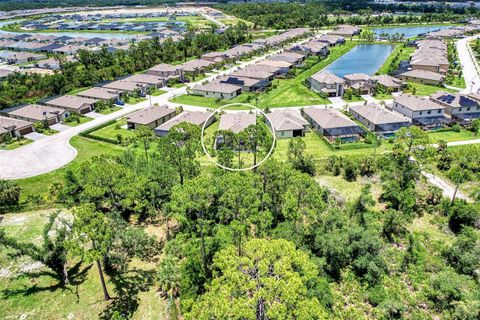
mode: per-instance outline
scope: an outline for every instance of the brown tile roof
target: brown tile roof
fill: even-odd
[[[181,123],[188,123],[199,126],[203,125],[206,120],[213,114],[209,112],[197,111],[185,111],[157,127],[156,130],[167,131],[171,129],[172,127]]]
[[[93,87],[91,88],[81,92],[77,93],[78,96],[81,96],[95,99],[108,100],[118,98],[120,92],[113,89],[109,89],[101,87]]]

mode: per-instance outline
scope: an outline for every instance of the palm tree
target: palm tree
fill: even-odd
[[[158,267],[157,276],[157,281],[161,294],[167,298],[167,304],[166,311],[167,319],[171,320],[177,319],[177,308],[174,299],[178,294],[179,289],[180,285],[180,278],[179,261],[173,255],[168,255],[163,258]]]

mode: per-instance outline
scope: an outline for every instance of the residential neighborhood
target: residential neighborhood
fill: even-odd
[[[110,0],[70,0],[66,2],[9,0],[0,2],[0,319],[156,319],[167,320],[234,319],[276,320],[291,319],[431,319],[461,320],[480,319],[479,251],[480,235],[480,8],[475,2],[371,0],[345,1],[238,1],[174,2]]]

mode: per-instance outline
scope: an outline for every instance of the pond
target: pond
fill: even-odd
[[[447,29],[453,26],[431,26],[426,25],[424,26],[414,26],[408,27],[410,26],[394,27],[386,27],[372,28],[372,30],[377,36],[383,33],[390,35],[397,34],[403,34],[405,38],[409,38],[421,35],[427,33],[435,31]]]
[[[48,32],[34,33],[26,31],[24,32],[15,32],[2,30],[0,29],[0,34],[8,33],[13,34],[19,33],[20,34],[36,34],[57,36],[61,37],[62,36],[78,37],[91,38],[98,37],[106,39],[133,39],[139,36],[139,34],[133,34],[117,32],[90,32],[86,31],[80,32],[54,32],[56,31]],[[10,20],[8,21],[0,21],[0,28],[4,26],[4,25],[19,22],[23,20]]]
[[[340,77],[342,77],[347,74],[358,73],[365,73],[372,76],[383,64],[393,50],[394,46],[383,44],[359,44],[347,53],[328,66],[325,70],[330,72]]]

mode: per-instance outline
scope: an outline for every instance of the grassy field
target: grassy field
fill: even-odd
[[[63,288],[58,285],[58,281],[51,276],[48,269],[37,266],[27,259],[20,259],[14,260],[6,256],[7,252],[4,248],[0,253],[0,268],[4,274],[0,279],[0,308],[3,319],[110,319],[114,311],[131,314],[127,318],[136,319],[164,319],[165,304],[157,295],[151,276],[154,272],[154,265],[133,263],[123,279],[112,279],[107,276],[107,286],[113,299],[108,302],[104,302],[97,269],[94,265],[82,263],[73,260],[69,268],[70,279],[72,284]],[[51,210],[8,214],[0,224],[8,235],[26,243],[38,243]],[[64,211],[62,215],[68,217],[69,213]]]
[[[415,95],[422,96],[428,96],[433,94],[439,91],[443,91],[453,93],[459,92],[456,90],[444,87],[429,85],[412,82],[408,82],[408,83],[413,89],[414,87]],[[409,92],[405,91],[407,93],[413,93],[412,90],[407,91]]]
[[[342,156],[359,156],[374,155],[375,149],[373,145],[362,142],[346,143],[340,145],[340,149],[336,149],[326,141],[315,133],[313,132],[309,132],[302,138],[306,144],[307,153],[311,155],[316,160],[323,160],[333,155]],[[287,159],[288,145],[290,139],[278,139],[277,142],[274,153],[274,157],[280,160],[284,160]],[[376,149],[377,154],[383,154],[391,151],[393,145],[385,141]]]
[[[32,143],[33,141],[29,139],[23,138],[21,139],[16,139],[7,144],[0,144],[0,150],[13,150],[28,144]]]
[[[113,106],[113,107],[105,109],[97,113],[99,113],[104,115],[112,113],[121,109],[121,107],[115,106]]]
[[[125,129],[120,127],[126,124],[126,119],[120,119],[116,121],[116,122],[109,125],[93,132],[91,134],[95,136],[107,138],[116,140],[118,135],[121,135],[123,139],[128,138],[132,138],[135,136],[135,132],[132,130]]]
[[[462,129],[460,132],[456,132],[452,130],[447,130],[443,129],[441,130],[433,131],[429,132],[429,136],[431,143],[437,143],[442,140],[449,142],[465,140],[469,140],[478,139],[479,137],[474,135],[474,133],[470,131]]]
[[[167,93],[167,91],[158,89],[154,90],[151,93],[152,96],[159,96],[163,94]]]
[[[324,59],[320,61],[308,69],[300,73],[292,79],[276,80],[276,88],[272,89],[270,92],[260,95],[259,106],[264,107],[268,106],[272,108],[279,107],[302,106],[306,105],[327,104],[331,101],[327,99],[323,98],[317,93],[309,89],[304,83],[306,79],[307,79],[317,72],[323,69],[349,51],[359,43],[349,41],[342,45],[331,48],[330,54]]]
[[[81,121],[77,122],[78,121],[66,122],[65,120],[64,124],[71,127],[74,127],[79,125],[90,121],[94,119],[93,118],[85,116],[83,116],[78,119]]]
[[[376,73],[377,74],[387,74],[391,71],[396,70],[398,67],[399,62],[403,60],[409,60],[411,54],[417,49],[414,47],[404,47],[403,44],[398,44],[394,49],[390,55],[384,63]]]

